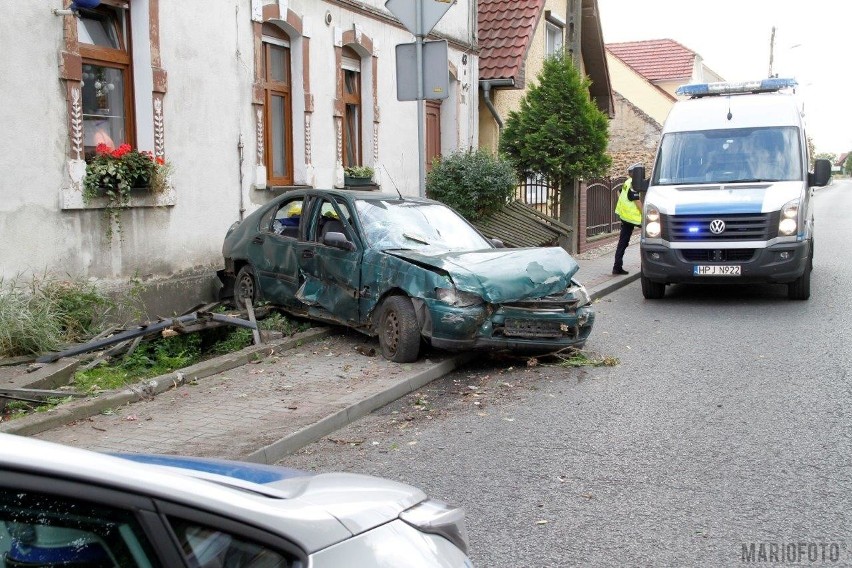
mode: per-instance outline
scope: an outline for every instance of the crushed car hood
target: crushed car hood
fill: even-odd
[[[561,247],[542,247],[540,248],[490,249],[474,251],[448,251],[441,249],[400,250],[385,251],[387,254],[446,272],[459,290],[480,295],[489,303],[504,303],[542,297],[565,290],[570,284],[572,277],[579,268],[575,260]]]

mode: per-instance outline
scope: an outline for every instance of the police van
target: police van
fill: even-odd
[[[832,164],[827,160],[816,160],[813,172],[809,172],[808,143],[801,114],[791,90],[797,85],[793,79],[773,78],[755,82],[694,84],[679,87],[677,94],[691,97],[677,102],[666,120],[650,180],[645,180],[644,168],[633,170],[633,187],[646,187],[641,238],[641,286],[645,299],[662,299],[668,283],[786,283],[789,299],[808,300],[814,249],[814,225],[811,188],[828,184]]]

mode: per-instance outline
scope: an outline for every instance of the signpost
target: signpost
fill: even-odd
[[[385,5],[415,37],[414,47],[414,85],[411,89],[411,44],[404,44],[397,46],[397,91],[399,100],[416,100],[418,104],[418,153],[419,175],[419,195],[425,197],[425,99],[442,99],[447,97],[448,81],[447,56],[447,42],[423,42],[425,38],[453,4],[453,0],[387,0]],[[439,68],[438,57],[443,56],[443,72]],[[432,93],[425,87],[424,83],[427,76]],[[441,73],[443,73],[443,83],[439,82]]]

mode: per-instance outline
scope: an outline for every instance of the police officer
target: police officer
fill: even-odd
[[[635,227],[641,226],[642,218],[642,204],[639,191],[633,191],[631,175],[634,168],[641,164],[634,164],[628,168],[628,177],[623,185],[616,205],[615,212],[621,220],[621,228],[612,271],[613,275],[625,275],[629,272],[623,269],[623,258]]]

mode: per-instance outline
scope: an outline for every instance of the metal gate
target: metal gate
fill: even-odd
[[[618,231],[620,226],[620,221],[614,211],[622,185],[627,178],[622,177],[618,178],[599,178],[587,180],[586,199],[586,238]]]
[[[560,208],[559,205],[559,188],[558,183],[552,181],[542,174],[538,173],[528,173],[524,177],[516,190],[516,199],[555,219],[559,219]]]

